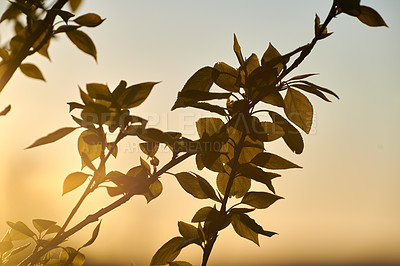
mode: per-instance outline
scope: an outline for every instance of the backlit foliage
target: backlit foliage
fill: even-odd
[[[37,140],[27,148],[32,148],[57,141],[76,130],[81,130],[77,143],[82,166],[80,170],[69,174],[63,181],[63,195],[83,186],[87,187],[66,220],[61,224],[48,220],[34,219],[30,226],[20,221],[8,223],[10,229],[0,243],[0,264],[6,264],[10,257],[33,245],[32,253],[22,261],[20,265],[83,265],[85,257],[80,250],[94,243],[100,231],[100,221],[94,229],[91,238],[79,248],[65,247],[63,243],[71,236],[129,200],[133,196],[144,196],[148,203],[162,194],[161,175],[173,175],[185,192],[198,199],[208,200],[205,206],[194,212],[191,222],[178,221],[178,228],[180,235],[169,240],[157,251],[151,260],[150,265],[192,265],[187,262],[175,260],[183,248],[195,244],[203,250],[202,265],[206,265],[220,231],[231,225],[238,235],[259,245],[259,235],[271,237],[277,233],[266,230],[250,216],[258,209],[266,209],[283,197],[277,194],[272,180],[281,176],[280,170],[296,168],[300,166],[266,149],[266,143],[282,139],[290,150],[297,154],[302,154],[304,147],[301,131],[307,134],[311,131],[314,111],[309,98],[311,94],[328,102],[339,97],[332,91],[311,81],[314,74],[291,76],[291,72],[298,67],[310,53],[317,42],[331,36],[326,27],[334,17],[342,13],[357,17],[360,21],[369,26],[387,26],[379,14],[372,8],[360,5],[360,0],[335,0],[329,13],[322,24],[319,15],[315,16],[315,35],[311,42],[283,55],[271,43],[261,57],[254,54],[244,57],[236,35],[233,41],[233,51],[238,61],[235,67],[222,62],[201,68],[190,77],[179,93],[172,110],[179,108],[194,108],[214,113],[213,117],[200,118],[196,123],[199,139],[192,140],[184,137],[178,132],[164,132],[155,128],[147,127],[147,120],[132,111],[146,100],[158,82],[148,82],[132,85],[122,81],[112,89],[106,84],[90,83],[80,90],[81,102],[68,102],[76,127],[62,128]],[[2,15],[1,21],[14,21],[15,34],[6,47],[0,48],[1,61],[0,65],[1,91],[18,67],[28,77],[44,80],[44,76],[36,65],[23,62],[27,56],[38,53],[49,58],[48,48],[51,41],[57,34],[65,34],[79,49],[97,59],[96,47],[90,37],[80,29],[84,27],[96,27],[105,20],[92,12],[72,19],[75,15],[61,8],[68,2],[74,12],[82,1],[58,1],[49,9],[47,1],[33,0],[29,1],[15,0]],[[119,141],[129,137],[139,138],[142,155],[137,159],[138,163],[125,173],[115,170],[108,170],[106,163],[111,156],[117,158]],[[105,190],[109,197],[117,198],[114,202],[102,208],[71,227],[70,222],[86,198],[97,189]],[[198,170],[175,173],[167,172],[173,167],[191,156],[195,159]],[[160,162],[156,155],[160,147],[170,149],[170,161]],[[217,186],[213,187],[199,172],[206,168],[213,173]],[[251,186],[255,182],[265,185],[264,189],[255,191]],[[15,247],[16,240],[30,239],[29,243]],[[268,114],[269,120],[260,119],[259,113]],[[8,106],[0,115],[5,115],[11,110]]]

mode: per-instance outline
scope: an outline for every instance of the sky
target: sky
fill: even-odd
[[[270,42],[283,54],[312,41],[315,13],[324,19],[332,3],[327,0],[283,1],[124,1],[86,0],[76,15],[94,12],[106,19],[100,27],[83,30],[92,37],[98,51],[98,63],[80,51],[64,36],[52,42],[50,49],[51,62],[36,54],[25,61],[37,64],[45,76],[47,83],[27,78],[18,71],[0,94],[0,108],[12,104],[12,111],[0,120],[0,234],[7,231],[6,221],[23,221],[28,223],[35,218],[54,220],[62,223],[82,192],[82,188],[61,197],[63,179],[70,173],[81,170],[76,144],[79,133],[75,132],[56,143],[28,150],[23,149],[37,139],[61,127],[75,125],[69,115],[67,102],[80,101],[78,87],[93,82],[106,83],[113,89],[122,79],[131,84],[148,81],[159,81],[145,103],[134,110],[135,114],[149,119],[149,126],[171,131],[180,131],[190,138],[197,138],[194,121],[211,114],[189,108],[170,111],[178,93],[191,75],[203,66],[211,66],[220,61],[238,66],[232,49],[234,32],[246,57],[254,53],[261,57]],[[260,238],[260,248],[235,234],[231,226],[221,233],[210,258],[211,265],[400,265],[400,176],[399,172],[400,90],[397,80],[400,68],[400,19],[398,15],[400,2],[396,0],[362,0],[361,4],[371,6],[381,14],[390,28],[369,28],[355,18],[343,14],[334,19],[327,29],[335,34],[317,44],[312,53],[293,74],[318,73],[311,81],[335,91],[341,98],[327,103],[314,96],[309,97],[314,106],[315,116],[310,134],[305,136],[305,149],[302,155],[293,154],[280,140],[265,147],[270,151],[301,165],[302,169],[281,171],[282,177],[275,180],[276,193],[284,198],[265,210],[257,210],[253,216],[265,229],[280,233],[272,238]],[[152,256],[161,245],[178,234],[177,221],[189,221],[199,208],[214,204],[206,200],[196,200],[182,190],[171,175],[161,177],[164,188],[163,194],[148,205],[143,197],[135,198],[103,218],[100,234],[95,243],[83,251],[93,264],[148,265]],[[126,171],[140,163],[136,139],[128,139],[120,144],[118,158],[109,162],[108,170]],[[111,201],[104,191],[97,191],[84,205],[73,222],[77,222]],[[202,251],[194,246],[184,250],[178,258],[199,265]],[[78,247],[88,240],[95,225],[91,225],[69,241],[71,245]],[[196,169],[192,158],[171,170],[176,173]],[[6,24],[0,26],[1,43],[6,40],[9,32]],[[215,175],[202,170],[201,175],[215,185]],[[166,163],[170,155],[167,151],[161,151],[161,163]],[[7,1],[0,0],[0,11],[4,11]]]

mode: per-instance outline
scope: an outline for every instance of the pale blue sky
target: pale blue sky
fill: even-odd
[[[44,73],[48,83],[27,79],[18,72],[0,95],[0,107],[12,103],[13,111],[1,119],[0,202],[0,233],[6,232],[5,220],[29,220],[34,218],[55,219],[61,222],[79,195],[79,191],[60,197],[64,176],[80,169],[80,160],[76,148],[77,132],[57,143],[31,150],[22,150],[36,139],[61,127],[74,125],[69,116],[66,102],[79,100],[77,85],[93,82],[107,83],[114,88],[122,78],[130,84],[146,81],[160,81],[146,102],[136,110],[137,114],[149,117],[152,126],[170,130],[182,130],[189,137],[196,138],[193,124],[196,118],[210,114],[189,109],[169,111],[185,81],[199,68],[222,61],[237,67],[232,47],[235,32],[246,57],[255,52],[260,58],[270,42],[282,53],[288,52],[310,41],[313,36],[313,23],[316,12],[323,20],[332,4],[330,0],[284,1],[86,1],[77,14],[95,12],[108,19],[99,27],[87,30],[98,48],[98,65],[93,59],[79,51],[63,36],[50,46],[51,63],[38,55],[26,61],[36,63]],[[400,244],[400,177],[399,173],[400,89],[397,82],[400,68],[400,18],[400,2],[396,0],[360,2],[374,8],[382,15],[390,28],[369,28],[352,17],[341,15],[327,28],[335,34],[318,44],[314,51],[294,74],[321,73],[313,81],[338,93],[341,99],[328,104],[310,95],[316,114],[312,135],[305,136],[305,152],[299,156],[291,153],[280,141],[268,146],[270,150],[303,166],[301,170],[282,171],[283,177],[275,181],[277,193],[286,198],[269,209],[259,211],[254,216],[266,229],[279,232],[278,236],[262,239],[260,248],[234,234],[232,228],[222,233],[212,254],[210,265],[284,265],[362,262],[400,262],[398,248]],[[189,221],[197,209],[213,203],[190,199],[169,175],[161,179],[165,189],[160,198],[147,206],[142,198],[135,199],[104,219],[99,237],[95,244],[86,250],[87,257],[105,260],[118,258],[123,265],[146,265],[155,251],[166,241],[178,234],[177,220]],[[133,139],[121,144],[118,160],[111,162],[109,169],[125,171],[139,162]],[[199,264],[201,251],[190,247],[180,258]],[[102,193],[97,194],[80,216],[107,201]],[[92,227],[73,240],[77,246],[91,236]],[[193,169],[195,163],[191,160],[176,168],[174,172]],[[204,176],[213,183],[215,176],[205,172]],[[161,156],[165,163],[169,154]],[[0,11],[6,6],[1,0]]]

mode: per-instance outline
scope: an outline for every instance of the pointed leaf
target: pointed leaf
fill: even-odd
[[[24,245],[12,250],[13,251],[11,251],[9,256],[12,256],[17,254],[21,252],[31,245],[31,243],[28,243]]]
[[[190,173],[186,172],[176,173],[175,176],[179,183],[184,190],[196,198],[202,199],[206,199],[210,197],[203,191],[203,190],[199,183],[199,181],[197,177]]]
[[[213,71],[214,71],[212,67],[207,66],[200,69],[193,74],[185,84],[182,90],[182,92],[189,91],[196,91],[209,92],[210,89],[213,83],[213,79],[212,77]]]
[[[77,46],[77,48],[86,53],[90,55],[97,61],[97,51],[95,45],[90,37],[85,33],[79,30],[72,30],[74,31],[70,31],[66,32],[67,35],[71,42]]]
[[[231,92],[239,92],[239,88],[240,89],[237,85],[238,80],[239,76],[239,71],[234,68],[223,62],[219,62],[214,65],[213,79],[215,83],[216,84],[221,88]]]
[[[179,221],[178,224],[180,234],[186,239],[199,238],[199,236],[198,231],[196,227],[190,224],[184,223],[186,222]]]
[[[159,181],[161,180],[156,180],[156,181],[152,183],[149,187],[149,192],[145,194],[144,195],[148,203],[152,200],[159,196],[162,192],[163,188],[162,183]]]
[[[249,217],[248,215],[244,214],[239,214],[240,220],[241,222],[247,226],[252,230],[257,233],[260,234],[270,237],[276,234],[275,232],[265,231],[261,226],[257,224],[255,220]]]
[[[200,209],[199,209],[193,217],[191,221],[191,222],[195,223],[196,222],[203,222],[210,219],[207,218],[210,217],[215,217],[219,215],[219,212],[214,208],[208,206]]]
[[[378,12],[371,8],[367,6],[360,6],[361,14],[357,16],[360,21],[365,24],[369,26],[374,27],[384,26],[388,27],[388,26]]]
[[[7,114],[11,109],[11,105],[8,105],[4,110],[0,112],[0,116],[3,116]]]
[[[284,99],[285,106],[284,109],[285,113],[289,120],[301,128],[304,132],[309,133],[311,129],[313,116],[313,106],[309,101],[307,97],[298,91],[290,88],[288,88],[287,92]]]
[[[195,108],[204,110],[219,114],[219,115],[226,116],[227,114],[224,108],[221,107],[217,105],[213,105],[208,103],[202,102],[198,102],[200,103],[194,103],[190,105],[190,106]]]
[[[52,226],[56,224],[56,222],[54,221],[39,219],[33,219],[32,222],[34,226],[38,231],[40,233],[48,229]]]
[[[271,205],[276,201],[283,198],[274,194],[269,193],[265,192],[248,192],[243,198],[241,202],[242,203],[247,204],[251,206],[259,209],[263,209],[267,208]]]
[[[259,246],[259,243],[258,234],[251,229],[244,223],[241,220],[239,215],[233,215],[232,220],[232,225],[236,233],[240,236],[249,240],[253,242],[257,245]]]
[[[90,174],[88,174],[81,172],[76,172],[69,174],[65,179],[63,185],[63,191],[62,195],[63,195],[71,191],[72,191],[82,185],[87,179],[89,175]]]
[[[83,15],[78,17],[79,18],[73,19],[75,20],[73,21],[82,26],[91,27],[95,27],[101,24],[104,20],[98,15],[94,13],[88,13]]]
[[[78,139],[78,151],[82,159],[82,169],[88,164],[87,161],[91,162],[100,156],[102,148],[101,141],[97,134],[94,132],[90,130],[85,130],[87,131],[82,132]],[[85,154],[87,158],[83,158],[86,157],[82,154]]]
[[[30,229],[23,222],[19,221],[15,223],[9,222],[6,223],[13,229],[23,234],[32,238],[37,235]]]
[[[68,2],[72,10],[72,11],[76,11],[80,6],[82,2],[82,0],[69,0]]]
[[[198,134],[201,139],[206,133],[209,137],[217,133],[222,130],[223,126],[225,125],[223,121],[219,118],[211,117],[204,117],[206,118],[201,118],[196,121],[196,127]]]
[[[328,102],[330,102],[330,100],[321,92],[317,89],[315,87],[303,84],[291,84],[291,86],[313,94],[319,97]]]
[[[149,95],[154,85],[158,84],[160,82],[146,82],[144,83],[136,84],[128,87],[123,91],[121,96],[118,101],[123,108],[131,108],[136,107],[143,103]]]
[[[179,246],[183,243],[185,239],[182,237],[174,237],[166,243],[156,252],[151,261],[150,266],[157,265],[163,265],[167,264],[172,261],[179,255],[180,251]]]
[[[37,140],[32,144],[26,148],[24,149],[28,149],[46,144],[54,142],[62,138],[70,133],[76,129],[78,128],[76,127],[64,127],[66,128],[62,128],[52,133],[48,134],[48,135]]]
[[[241,48],[238,42],[236,35],[234,33],[234,44],[233,49],[236,56],[241,66],[244,66],[244,61],[243,56],[241,50]]]
[[[39,68],[33,64],[27,63],[25,63],[20,65],[20,69],[22,72],[22,73],[31,78],[38,79],[45,81],[45,79],[42,74]]]
[[[259,166],[269,169],[284,169],[297,168],[301,168],[301,167],[277,155],[270,153],[263,152],[265,153],[260,153],[255,156],[252,160],[251,163],[253,163]]]
[[[289,79],[288,81],[297,80],[303,79],[307,78],[311,76],[318,75],[317,73],[312,73],[310,74],[304,74],[295,76]]]
[[[98,236],[100,228],[101,223],[101,219],[100,221],[92,233],[92,236],[90,240],[79,249],[81,249],[90,245],[94,243],[94,242]]]
[[[274,111],[269,111],[269,114],[275,124],[279,125],[284,131],[285,133],[283,137],[284,140],[287,145],[291,150],[297,154],[301,154],[304,148],[304,145],[303,140],[299,131],[285,119],[277,113],[273,112]]]

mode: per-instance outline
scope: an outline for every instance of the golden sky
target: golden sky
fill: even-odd
[[[64,126],[74,126],[66,102],[79,101],[78,87],[90,82],[107,83],[113,89],[122,78],[131,84],[147,81],[159,81],[146,102],[134,111],[140,116],[149,118],[150,126],[183,133],[188,137],[196,139],[195,120],[211,114],[187,108],[170,111],[178,92],[190,76],[201,67],[221,61],[236,66],[236,59],[232,49],[234,32],[238,38],[245,56],[256,53],[260,58],[270,42],[283,54],[312,40],[315,12],[324,19],[332,2],[327,0],[287,1],[123,1],[87,0],[76,15],[94,12],[107,19],[100,27],[85,30],[95,42],[98,50],[98,63],[75,48],[64,35],[52,42],[50,49],[51,63],[38,54],[26,60],[39,66],[46,78],[46,83],[30,79],[17,72],[0,95],[0,109],[11,103],[12,111],[0,120],[0,234],[6,233],[8,220],[29,222],[33,218],[51,219],[62,223],[81,193],[80,189],[61,197],[63,179],[70,173],[81,170],[76,144],[79,133],[75,132],[56,143],[29,150],[23,150],[36,139]],[[328,29],[333,35],[317,44],[315,50],[293,74],[319,73],[312,81],[335,91],[341,98],[328,104],[310,95],[315,111],[314,123],[310,134],[305,137],[305,149],[302,155],[294,155],[281,141],[267,145],[267,149],[300,165],[304,169],[281,171],[282,177],[274,181],[277,194],[286,198],[265,210],[258,210],[253,216],[265,229],[280,233],[272,238],[261,238],[261,248],[236,235],[231,227],[220,234],[210,259],[210,265],[349,265],[353,263],[384,265],[389,263],[400,264],[400,155],[400,119],[400,89],[397,83],[400,66],[400,35],[399,0],[361,0],[362,4],[374,7],[383,17],[390,28],[368,28],[355,18],[343,15],[333,20]],[[163,195],[147,205],[143,197],[138,197],[103,218],[100,234],[95,243],[84,251],[88,259],[123,265],[147,265],[158,247],[178,234],[177,221],[189,222],[198,208],[213,204],[206,200],[196,200],[182,190],[173,177],[166,175],[161,178],[164,188]],[[136,139],[128,139],[120,144],[118,158],[110,162],[107,169],[125,171],[140,163]],[[89,212],[95,211],[110,200],[104,191],[98,191],[83,207],[75,222]],[[199,247],[190,247],[177,258],[200,265]],[[94,225],[70,240],[78,247],[90,238]],[[171,172],[194,170],[195,166],[192,157]],[[1,25],[1,43],[7,39],[7,25]],[[204,171],[202,175],[215,185],[215,175]],[[159,158],[165,163],[171,155],[165,151]],[[4,10],[7,1],[0,1],[0,12]]]

